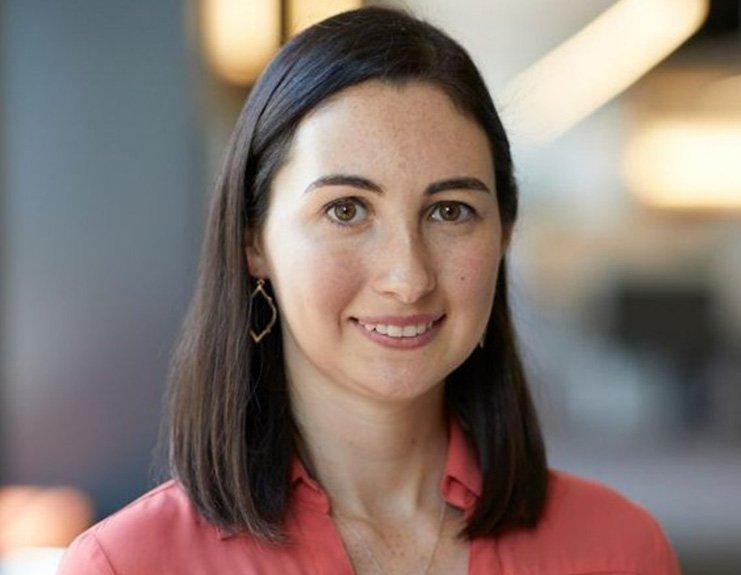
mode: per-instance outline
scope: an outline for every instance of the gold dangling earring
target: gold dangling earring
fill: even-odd
[[[482,334],[482,337],[479,343],[479,347],[483,349],[484,347],[484,341],[486,333],[485,335],[485,332],[483,336]]]
[[[250,317],[252,317],[252,303],[254,298],[258,293],[262,293],[263,297],[267,299],[268,304],[271,308],[272,314],[271,320],[268,326],[258,335],[250,328],[250,334],[255,343],[259,343],[262,338],[269,333],[277,318],[277,311],[272,299],[263,288],[265,281],[262,277],[258,281],[256,289],[253,292],[250,297]]]

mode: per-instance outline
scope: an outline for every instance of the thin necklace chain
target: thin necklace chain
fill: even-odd
[[[358,533],[342,516],[342,515],[335,511],[334,513],[338,520],[349,529],[362,545],[367,553],[374,563],[377,569],[379,574],[383,575],[385,572],[374,555],[366,544],[364,539]],[[422,575],[426,575],[428,572],[431,565],[441,537],[443,522],[444,522],[445,512],[447,508],[445,500],[443,498],[438,523],[437,535],[433,549],[429,557],[425,568],[422,572]]]

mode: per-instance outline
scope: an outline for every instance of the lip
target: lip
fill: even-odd
[[[393,325],[403,327],[411,325],[415,325],[432,321],[436,321],[443,317],[443,313],[437,314],[420,314],[408,316],[368,316],[353,318],[361,323],[369,325],[378,325],[376,324]]]
[[[425,345],[431,341],[437,334],[440,324],[442,324],[446,316],[442,315],[439,319],[434,322],[431,328],[422,334],[414,337],[393,337],[374,331],[368,331],[355,317],[350,320],[364,336],[384,346],[399,349],[414,349]],[[426,316],[432,319],[435,316]],[[424,316],[415,316],[419,318]]]

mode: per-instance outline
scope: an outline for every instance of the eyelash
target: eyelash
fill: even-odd
[[[477,214],[476,210],[469,205],[463,202],[447,200],[433,204],[433,208],[446,205],[456,204],[469,211],[471,215],[467,218],[459,221],[450,221],[440,220],[444,223],[450,223],[454,225],[465,223],[473,219]],[[351,202],[359,203],[365,207],[364,203],[359,197],[347,197],[332,202],[325,207],[324,212],[325,214],[329,214],[334,207]],[[359,224],[343,223],[330,217],[329,218],[330,222],[340,227],[347,228],[354,227]]]

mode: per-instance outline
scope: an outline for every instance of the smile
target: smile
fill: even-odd
[[[435,321],[408,326],[399,326],[384,324],[362,324],[355,318],[350,319],[363,335],[376,342],[387,347],[406,349],[421,347],[429,342],[435,337],[440,325],[444,320],[446,316],[443,315],[441,318]]]
[[[359,322],[365,329],[369,331],[374,330],[380,333],[385,334],[391,337],[413,337],[419,335],[432,328],[433,321],[429,322],[406,326],[399,326],[387,324],[366,324]]]

